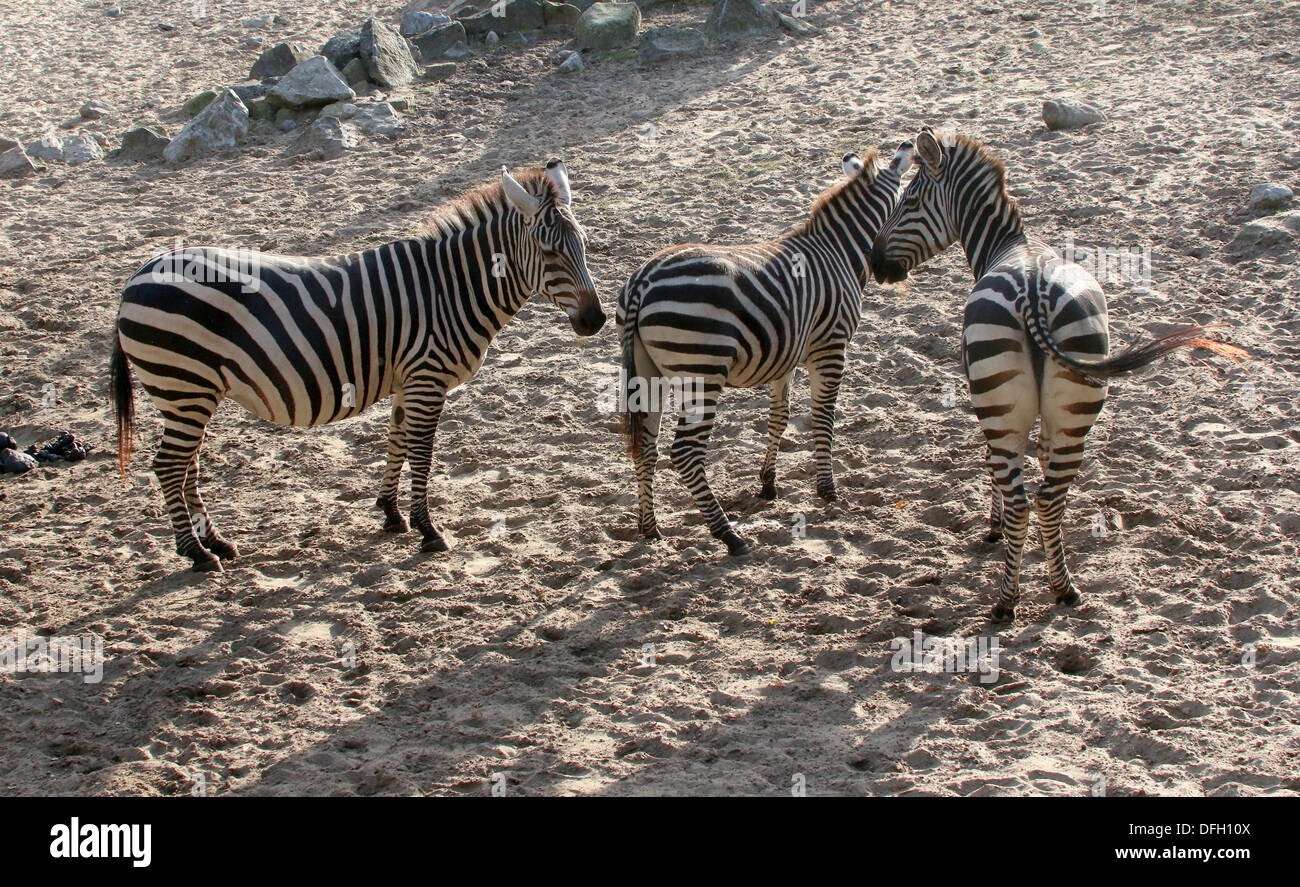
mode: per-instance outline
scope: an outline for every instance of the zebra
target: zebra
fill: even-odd
[[[1108,378],[1137,370],[1179,348],[1202,347],[1238,360],[1247,356],[1242,349],[1203,337],[1204,326],[1181,328],[1110,357],[1106,300],[1098,281],[1080,265],[1065,260],[1048,245],[1026,235],[1019,206],[1007,191],[1005,166],[986,145],[970,137],[925,126],[915,141],[917,173],[873,243],[871,262],[878,283],[903,281],[909,272],[957,240],[963,244],[975,282],[963,314],[962,357],[974,410],[987,442],[987,466],[993,484],[987,542],[1005,538],[1005,561],[992,618],[997,623],[1014,619],[1029,512],[1022,467],[1034,421],[1041,419],[1037,454],[1043,478],[1035,498],[1050,587],[1058,603],[1071,607],[1081,600],[1065,561],[1061,531],[1068,490],[1082,463],[1085,438],[1105,403]]]
[[[174,531],[177,554],[192,558],[194,571],[218,571],[238,550],[214,528],[198,490],[199,452],[208,421],[226,397],[260,418],[285,425],[314,426],[356,416],[380,400],[392,396],[386,464],[376,505],[383,510],[385,531],[404,532],[409,528],[398,508],[398,483],[404,461],[411,463],[411,522],[422,534],[421,551],[446,551],[447,544],[428,514],[426,492],[434,434],[448,393],[475,375],[494,336],[536,291],[564,312],[577,336],[593,336],[607,320],[586,264],[586,235],[572,213],[569,176],[561,160],[512,176],[503,166],[500,179],[473,188],[437,210],[414,236],[359,252],[330,258],[281,257],[208,247],[173,250],[149,261],[127,281],[116,324],[109,377],[119,436],[119,460],[124,476],[133,445],[134,413],[131,366],[163,416],[163,431],[152,468],[160,484]]]
[[[705,452],[722,387],[753,388],[771,384],[766,453],[760,473],[762,499],[776,499],[775,458],[789,415],[789,390],[795,368],[804,365],[810,374],[817,492],[827,502],[837,499],[831,456],[835,403],[844,368],[846,347],[859,324],[861,295],[870,275],[869,257],[873,235],[900,197],[902,172],[911,164],[912,145],[904,143],[885,168],[873,148],[864,159],[850,152],[841,161],[846,178],[819,196],[806,221],[772,241],[736,246],[686,244],[665,248],[650,258],[630,278],[621,293],[617,315],[622,346],[623,426],[637,477],[640,533],[650,539],[660,538],[653,503],[653,480],[663,403],[657,393],[670,387],[677,400],[678,419],[671,460],[704,516],[711,535],[725,543],[731,556],[746,555],[750,549],[720,506],[705,477]]]

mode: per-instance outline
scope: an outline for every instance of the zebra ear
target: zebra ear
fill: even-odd
[[[900,174],[904,173],[911,167],[915,160],[915,149],[912,142],[904,142],[899,147],[890,164],[890,168],[894,171]]]
[[[552,159],[546,164],[546,174],[555,187],[558,198],[565,205],[571,205],[572,198],[567,170],[562,160]]]
[[[943,149],[935,132],[932,128],[927,126],[918,134],[915,144],[916,154],[930,175],[937,177],[941,170],[944,157]]]
[[[850,152],[843,157],[842,165],[844,174],[851,177],[854,177],[861,173],[864,167],[863,163],[859,156],[855,153]]]
[[[528,220],[531,220],[538,210],[540,203],[539,199],[530,193],[510,175],[503,165],[502,170],[502,184],[503,192],[508,202]]]

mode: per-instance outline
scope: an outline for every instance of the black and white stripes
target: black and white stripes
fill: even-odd
[[[902,173],[911,162],[911,145],[903,145],[887,168],[878,168],[874,149],[863,162],[854,154],[843,158],[847,179],[821,196],[804,224],[773,241],[740,246],[679,245],[661,251],[636,270],[622,291],[618,311],[626,388],[624,423],[637,474],[640,531],[648,537],[658,537],[652,492],[659,428],[664,405],[654,394],[668,386],[677,396],[678,425],[671,452],[673,463],[703,513],[710,532],[737,555],[749,551],[712,493],[704,472],[705,450],[722,388],[772,385],[767,450],[760,474],[764,498],[775,498],[775,456],[789,416],[788,391],[794,369],[806,365],[810,374],[817,490],[825,500],[836,498],[830,453],[836,397],[844,367],[846,346],[858,326],[862,289],[868,279],[872,238],[898,198]]]
[[[1020,567],[1030,511],[1024,476],[1024,460],[1032,427],[1041,418],[1038,457],[1043,476],[1036,500],[1050,586],[1058,601],[1071,606],[1080,600],[1064,559],[1061,526],[1068,490],[1081,464],[1085,438],[1104,404],[1107,378],[1137,369],[1180,347],[1203,347],[1234,357],[1245,356],[1241,350],[1201,337],[1204,327],[1188,327],[1107,358],[1109,347],[1106,300],[1098,282],[1079,265],[1064,261],[1052,248],[1025,235],[1018,204],[1007,194],[1004,166],[988,149],[974,139],[925,127],[916,140],[918,172],[874,242],[872,264],[879,281],[896,281],[955,241],[963,243],[976,282],[965,309],[962,346],[972,403],[987,442],[987,462],[992,481],[991,539],[1005,537],[1005,561],[993,618],[1012,619],[1019,594]]]
[[[474,189],[437,212],[419,236],[335,258],[288,258],[210,248],[185,248],[153,259],[128,280],[119,314],[111,367],[123,469],[132,445],[133,410],[129,363],[163,415],[164,429],[153,466],[163,491],[180,553],[193,559],[195,570],[214,570],[237,550],[214,529],[197,490],[198,456],[206,425],[222,400],[230,398],[263,419],[286,425],[317,425],[355,416],[385,397],[393,396],[387,461],[378,501],[390,531],[407,529],[396,503],[401,465],[409,459],[412,469],[411,522],[422,532],[424,551],[447,547],[428,515],[425,495],[434,435],[446,394],[475,374],[493,337],[533,293],[540,292],[565,312],[578,335],[594,335],[606,320],[585,264],[585,236],[571,213],[568,177],[562,162],[552,161],[545,170],[537,169]]]

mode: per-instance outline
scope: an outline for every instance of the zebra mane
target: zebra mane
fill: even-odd
[[[990,148],[984,143],[970,136],[948,131],[946,140],[940,142],[949,155],[948,164],[950,169],[956,156],[972,158],[971,162],[988,171],[988,180],[993,182],[1008,207],[1008,212],[1018,218],[1023,218],[1018,202],[1011,194],[1007,186],[1007,171],[1004,161]]]
[[[428,237],[442,237],[469,229],[501,214],[507,206],[500,179],[496,179],[471,188],[433,211],[417,231],[417,236]],[[544,203],[558,199],[555,187],[543,168],[529,168],[514,177],[527,191],[537,197]]]
[[[828,207],[838,202],[838,199],[856,183],[860,181],[866,181],[868,176],[876,174],[878,150],[873,146],[861,158],[864,168],[856,176],[845,177],[825,190],[815,199],[808,218],[783,236],[783,238],[805,234],[814,228]]]

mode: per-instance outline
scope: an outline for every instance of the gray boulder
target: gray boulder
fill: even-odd
[[[338,34],[328,40],[321,48],[320,54],[326,58],[337,68],[342,72],[351,61],[360,58],[360,51],[361,35],[359,30],[349,30]]]
[[[1254,186],[1251,191],[1249,205],[1251,210],[1271,212],[1282,208],[1289,204],[1293,197],[1293,190],[1285,185],[1269,183]]]
[[[457,16],[469,36],[485,36],[490,32],[499,33],[543,28],[547,23],[542,0],[511,0],[503,9],[497,6],[496,11],[503,11],[504,15],[495,15],[492,8],[479,12]]]
[[[569,2],[551,2],[551,0],[543,0],[542,5],[545,22],[547,27],[555,27],[576,28],[577,23],[585,9]]]
[[[63,160],[70,165],[78,165],[93,161],[102,159],[104,155],[103,149],[96,139],[87,133],[78,133],[68,137],[64,141]]]
[[[235,147],[242,143],[248,136],[250,121],[247,107],[231,89],[224,89],[220,95],[182,129],[163,152],[164,159],[174,164],[193,157]]]
[[[598,2],[583,12],[577,23],[575,38],[579,45],[599,50],[614,49],[634,42],[641,23],[641,12],[634,2]]]
[[[402,17],[400,30],[402,35],[412,37],[422,34],[437,26],[449,23],[453,20],[447,15],[440,13],[434,13],[423,10],[406,12]]]
[[[102,118],[111,113],[110,107],[104,102],[97,100],[90,100],[81,106],[79,110],[79,116],[84,119],[89,120],[97,120]]]
[[[581,53],[577,51],[572,51],[568,55],[558,67],[558,70],[563,73],[579,73],[583,70],[584,66]]]
[[[422,64],[429,64],[450,57],[459,57],[468,52],[465,27],[459,22],[448,22],[436,26],[412,38],[410,42],[419,55],[419,59]]]
[[[323,106],[334,102],[355,98],[355,93],[344,80],[338,70],[323,56],[318,55],[306,59],[275,84],[267,95],[268,102],[275,108],[306,108]]]
[[[777,12],[758,0],[717,0],[706,26],[709,32],[724,37],[738,37],[772,32],[780,28],[780,20]]]
[[[337,117],[322,117],[303,130],[289,150],[290,155],[304,155],[312,159],[332,160],[338,158],[347,150],[356,147],[359,142],[356,130],[352,126],[342,123]]]
[[[447,79],[455,73],[456,65],[454,62],[444,62],[430,65],[424,69],[423,78],[426,80],[435,82]]]
[[[658,28],[646,32],[642,37],[640,48],[640,58],[642,62],[651,63],[697,55],[707,46],[708,38],[702,31],[696,28]]]
[[[165,149],[169,143],[169,139],[159,129],[148,127],[137,127],[124,134],[121,146],[115,155],[117,159],[134,162],[155,160],[161,158]]]
[[[270,77],[279,77],[288,73],[302,61],[313,54],[298,43],[281,43],[262,53],[252,67],[248,78],[252,80],[261,80]]]
[[[182,106],[182,112],[188,119],[196,116],[209,104],[217,97],[217,93],[212,90],[205,90],[186,101]]]
[[[366,64],[369,79],[383,87],[390,89],[406,85],[419,76],[419,70],[408,43],[396,30],[372,17],[364,23],[361,29],[360,54]]]
[[[1053,131],[1078,129],[1092,124],[1107,121],[1107,117],[1102,111],[1088,104],[1063,101],[1045,100],[1042,109],[1042,118],[1048,129]]]
[[[363,85],[368,82],[368,69],[366,64],[359,56],[348,62],[346,66],[342,69],[342,75],[349,85],[359,89]]]
[[[247,105],[251,102],[268,94],[270,87],[266,84],[254,81],[242,83],[233,85],[230,87],[241,100]]]
[[[32,175],[37,172],[37,168],[25,151],[21,143],[17,143],[0,153],[0,178],[20,178]]]
[[[322,109],[320,118],[334,117],[369,135],[396,135],[404,129],[405,123],[397,114],[395,108],[388,102],[358,105],[348,102],[340,102]]]
[[[30,156],[45,160],[55,160],[62,161],[64,157],[64,143],[62,138],[52,133],[48,133],[29,144],[26,149],[26,153]]]

